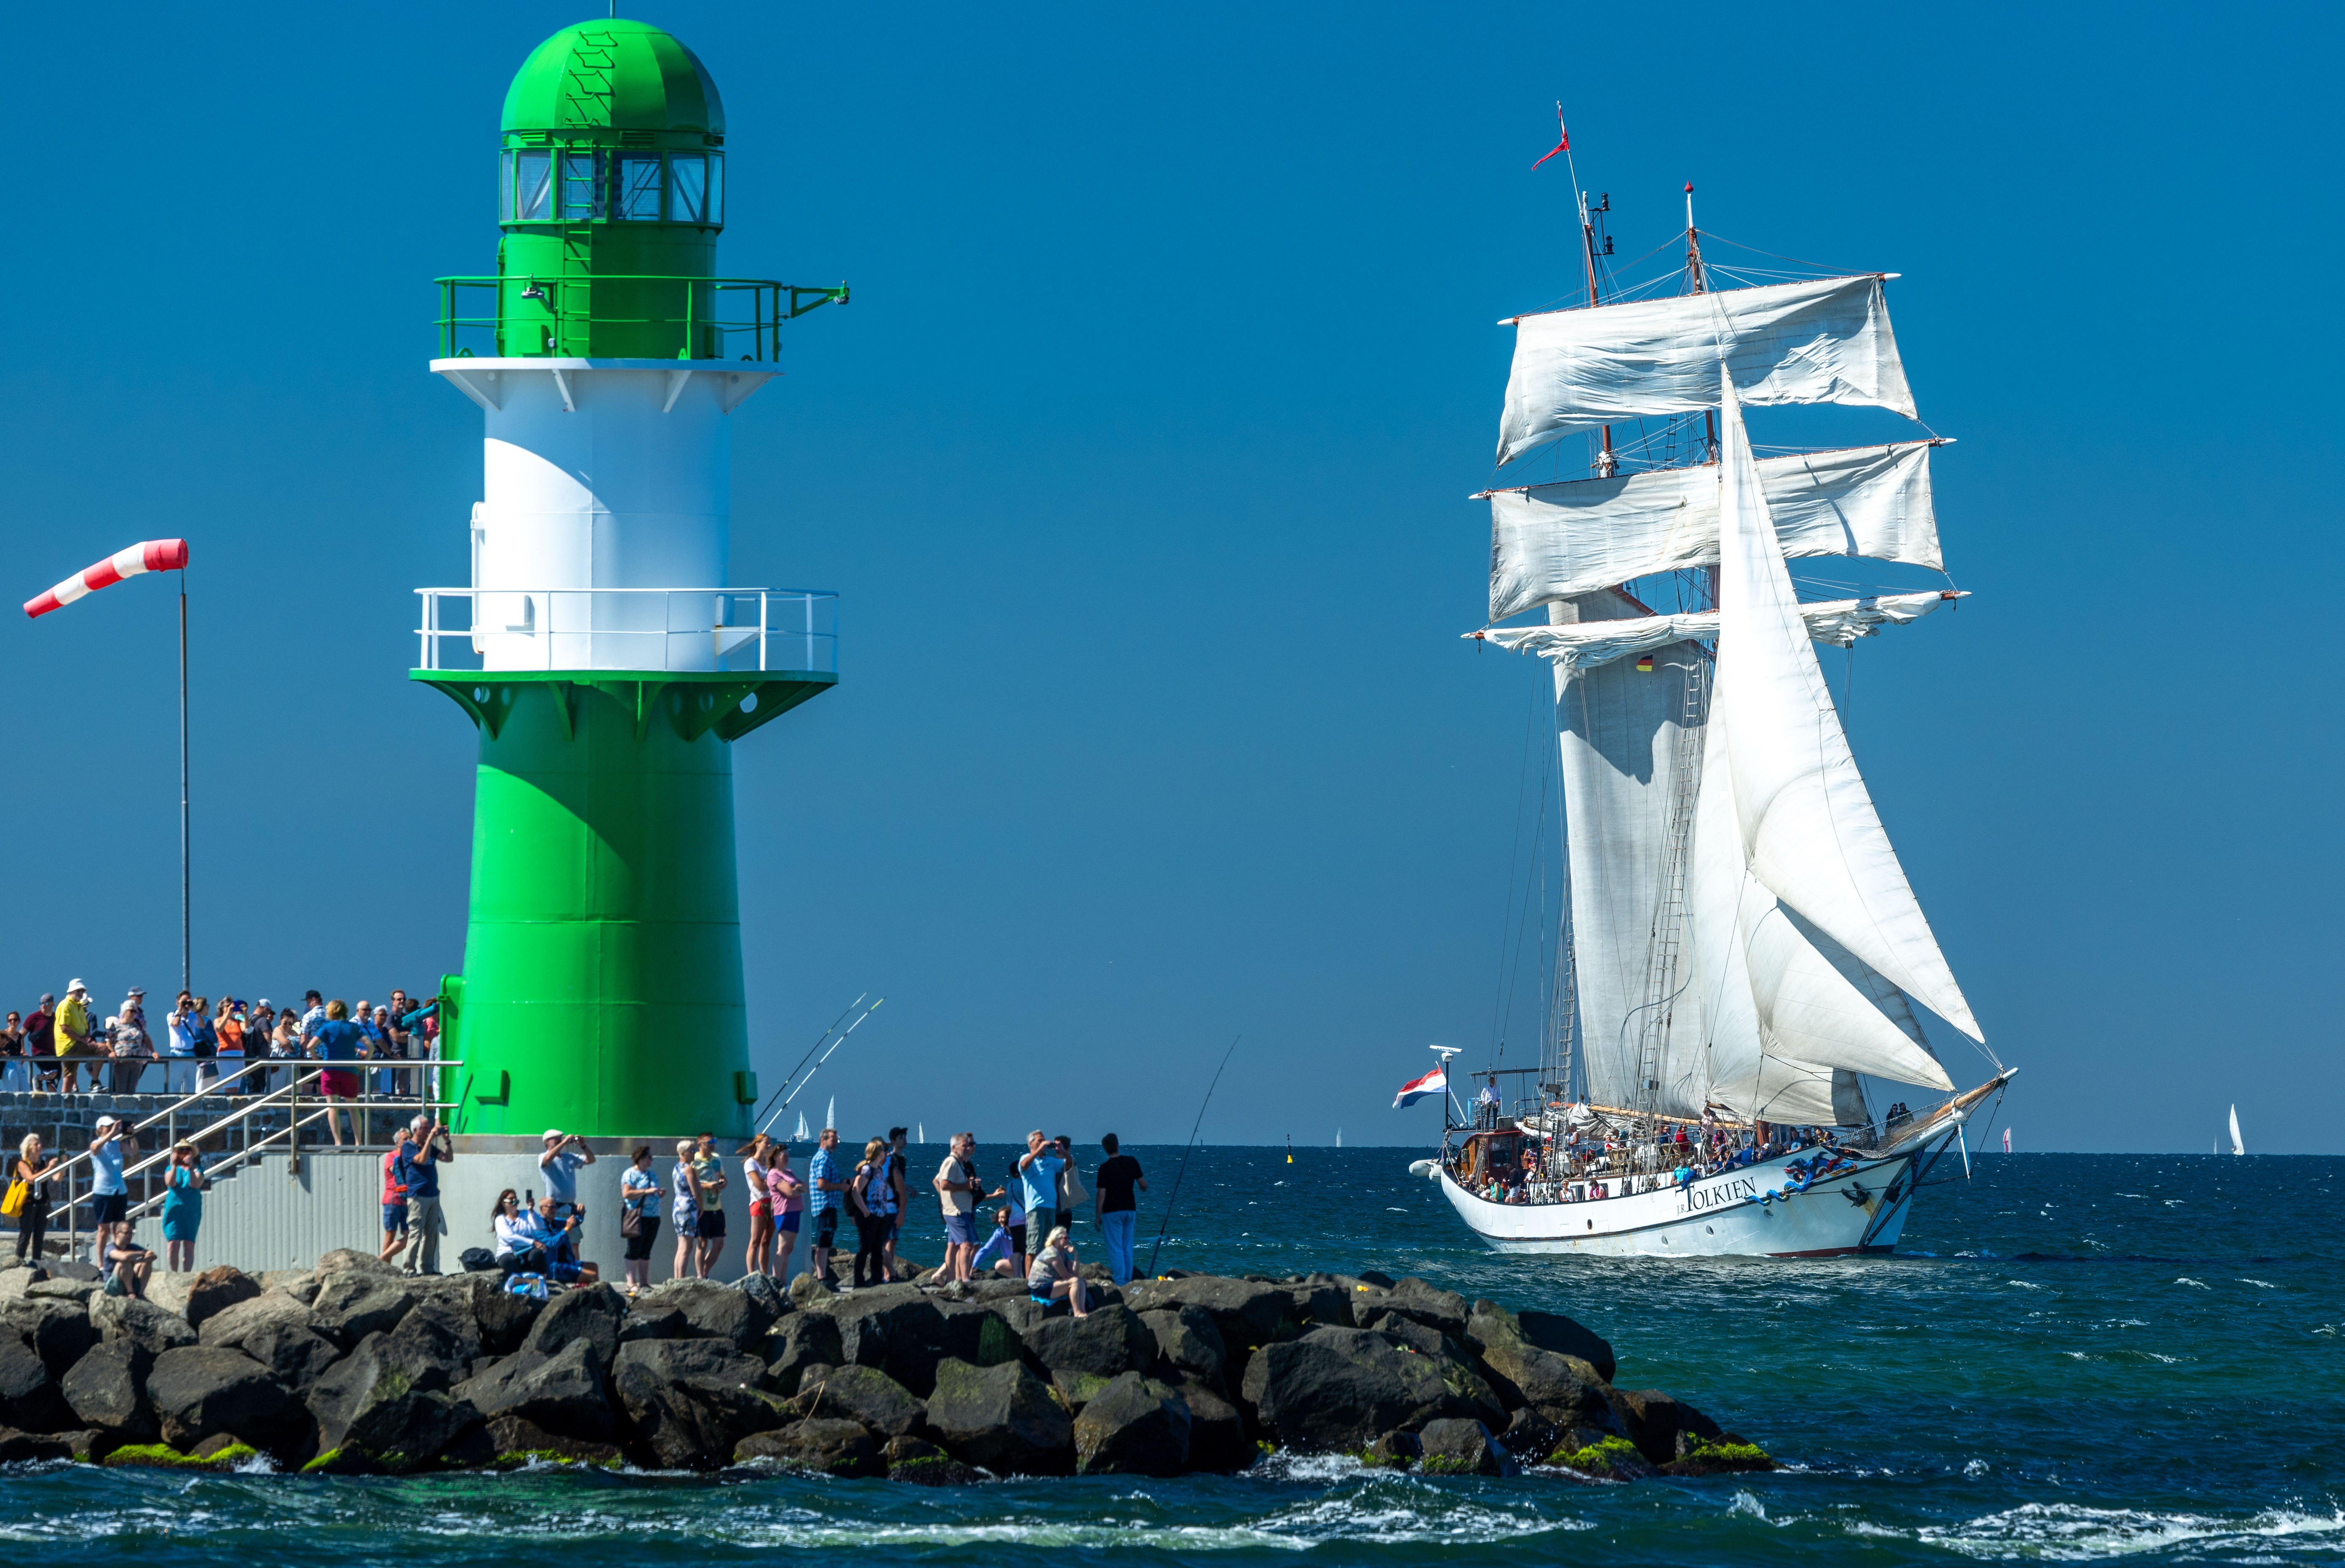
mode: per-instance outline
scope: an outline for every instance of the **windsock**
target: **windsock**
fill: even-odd
[[[147,572],[183,569],[187,564],[188,550],[185,539],[142,541],[95,564],[25,603],[24,610],[28,618],[36,618],[79,600],[90,592]]]

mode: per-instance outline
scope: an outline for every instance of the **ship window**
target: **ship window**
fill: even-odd
[[[662,160],[658,155],[624,154],[618,157],[617,217],[630,220],[659,220],[662,217]]]
[[[675,221],[697,223],[706,221],[706,159],[701,155],[675,154],[670,157],[671,192],[670,218]]]
[[[602,155],[595,153],[564,153],[561,158],[561,217],[567,222],[604,216],[603,190],[600,177]]]
[[[508,221],[545,221],[552,217],[552,159],[546,151],[507,151],[507,173],[504,194],[504,218]]]

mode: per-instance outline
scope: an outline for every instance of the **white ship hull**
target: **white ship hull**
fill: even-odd
[[[1669,1185],[1653,1191],[1592,1201],[1513,1205],[1491,1202],[1460,1187],[1445,1169],[1436,1172],[1444,1192],[1475,1234],[1497,1252],[1623,1256],[1759,1256],[1781,1258],[1835,1257],[1893,1251],[1912,1203],[1914,1175],[1946,1141],[1934,1137],[1926,1144],[1881,1158],[1863,1160],[1817,1181],[1805,1191],[1761,1203],[1751,1199],[1786,1188],[1788,1156],[1697,1180],[1685,1190]]]

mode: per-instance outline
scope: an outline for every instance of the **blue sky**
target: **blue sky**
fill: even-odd
[[[2337,327],[2318,267],[2339,227],[2326,116],[2336,14],[2307,7],[1676,8],[1666,21],[1575,6],[831,9],[678,4],[629,13],[676,30],[716,76],[730,118],[728,272],[855,286],[856,302],[797,324],[778,381],[736,416],[735,581],[842,592],[842,686],[741,745],[736,759],[753,1037],[770,1077],[859,990],[890,1001],[825,1075],[848,1127],[915,1120],[1000,1139],[1034,1123],[1178,1142],[1223,1047],[1244,1036],[1206,1130],[1217,1141],[1416,1141],[1437,1118],[1386,1108],[1434,1041],[1490,1048],[1527,715],[1542,669],[1457,640],[1482,619],[1489,458],[1511,337],[1492,323],[1577,286],[1565,178],[1532,168],[1565,99],[1583,184],[1609,192],[1622,258],[1668,239],[1690,178],[1704,228],[1768,251],[1901,273],[1890,302],[1924,418],[1960,441],[1937,466],[1949,566],[1972,600],[1857,652],[1852,739],[1943,944],[2016,1083],[2008,1114],[2021,1148],[2195,1149],[2235,1101],[2256,1149],[2337,1152],[2338,706],[2323,652],[2338,635]],[[193,541],[198,988],[377,995],[461,967],[473,743],[455,708],[409,683],[414,586],[460,582],[480,471],[477,411],[428,373],[434,276],[492,266],[495,116],[511,72],[572,10],[418,5],[396,15],[267,5],[29,11],[15,20],[17,120],[75,134],[18,167],[0,383],[0,554],[21,598],[137,538]],[[176,744],[169,590],[149,580],[0,634],[11,897],[0,900],[0,978],[14,1007],[82,973],[103,994],[177,976]]]

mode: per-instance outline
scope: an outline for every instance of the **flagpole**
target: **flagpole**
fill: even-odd
[[[181,796],[179,809],[181,845],[182,991],[191,991],[191,919],[189,833],[189,739],[188,684],[188,602],[185,567],[179,571],[178,617],[180,763]]]

